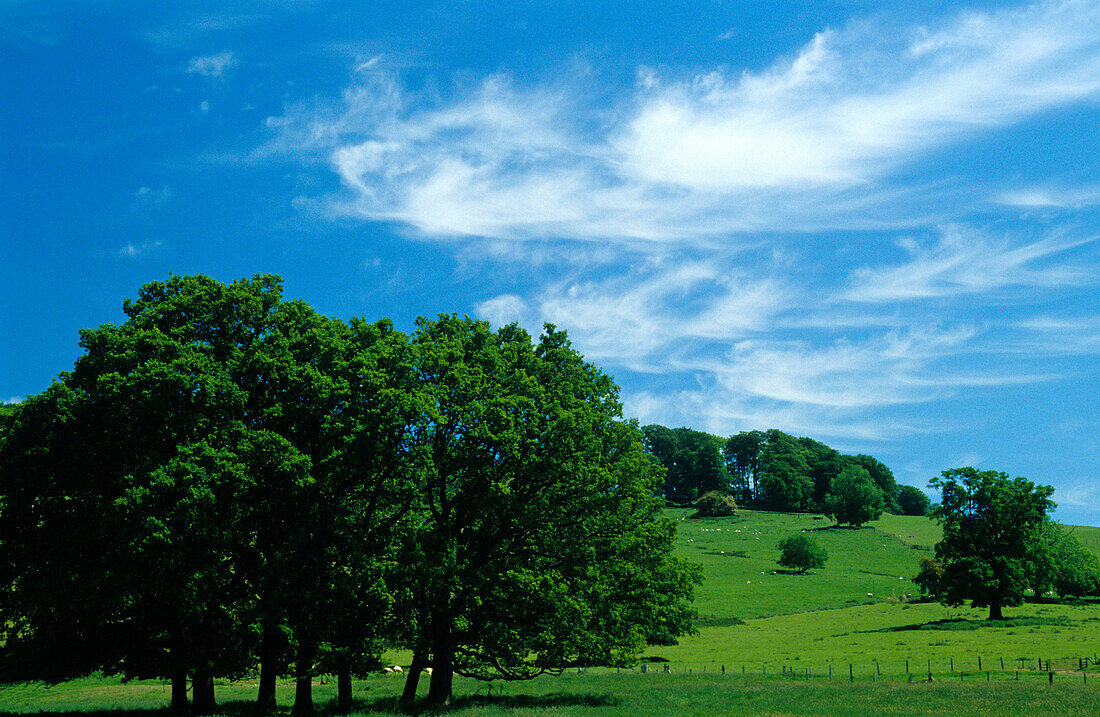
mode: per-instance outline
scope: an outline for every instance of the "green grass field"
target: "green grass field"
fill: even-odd
[[[720,675],[712,674],[645,674],[603,671],[549,678],[518,684],[483,685],[459,679],[457,705],[447,712],[461,717],[478,717],[491,715],[595,717],[676,717],[682,715],[828,715],[849,716],[898,715],[996,715],[1008,717],[1075,717],[1096,714],[1100,699],[1100,681],[1058,677],[1052,686],[1043,674],[985,680],[984,673],[926,683],[881,677],[872,682],[868,677],[849,683],[846,678]],[[149,680],[122,685],[115,680],[88,679],[53,688],[22,686],[0,688],[0,715],[26,714],[55,715],[78,712],[95,717],[150,717],[163,714],[169,687]],[[355,683],[354,696],[359,713],[394,714],[401,678],[380,676]],[[251,714],[255,683],[238,683],[216,686],[224,714],[239,717]],[[321,713],[329,712],[335,689],[331,684],[314,688]],[[292,701],[290,684],[280,685],[280,705]]]
[[[647,654],[646,673],[598,669],[512,684],[456,681],[457,715],[630,715],[905,715],[918,714],[1077,715],[1100,713],[1100,610],[1093,602],[1073,605],[1033,603],[1007,610],[1005,623],[987,623],[984,610],[946,607],[917,601],[912,581],[919,560],[939,538],[939,527],[925,518],[886,516],[860,530],[836,528],[820,516],[746,511],[732,518],[691,519],[689,510],[669,509],[679,528],[678,554],[702,564],[707,581],[697,591],[698,633],[670,647],[653,647]],[[143,717],[164,712],[169,687],[161,682],[88,678],[53,687],[23,685],[0,688],[0,714],[81,712],[99,717]],[[826,567],[805,575],[785,574],[777,564],[777,540],[805,529],[830,552]],[[355,696],[363,713],[391,713],[402,683],[399,676],[377,676],[356,683]],[[256,684],[240,682],[218,684],[218,699],[226,714],[250,714]],[[1074,528],[1077,538],[1091,550],[1100,550],[1100,528]],[[318,684],[315,697],[322,708],[335,697],[333,684]],[[280,705],[292,703],[292,685],[280,685]],[[1057,672],[1054,685],[1039,668],[1041,660]],[[1078,670],[1088,657],[1089,670]],[[936,681],[923,682],[930,671]]]

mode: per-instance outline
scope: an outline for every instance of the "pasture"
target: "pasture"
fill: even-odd
[[[695,714],[903,715],[918,714],[1080,715],[1100,712],[1100,611],[1092,604],[1031,603],[1006,610],[1006,622],[986,623],[984,610],[946,607],[917,601],[911,578],[919,560],[938,539],[938,526],[924,518],[888,516],[862,529],[833,528],[820,516],[747,510],[732,518],[691,519],[689,510],[669,509],[679,527],[678,554],[703,564],[706,581],[697,591],[698,633],[673,646],[651,648],[646,655],[646,672],[595,668],[522,683],[456,681],[456,715],[598,715],[602,717]],[[0,714],[84,712],[99,717],[140,717],[162,713],[170,689],[164,682],[89,678],[56,686],[22,685],[0,688]],[[787,574],[777,568],[777,540],[806,529],[830,554],[826,567],[804,575]],[[355,698],[362,713],[393,713],[403,679],[396,675],[379,675],[355,682]],[[255,682],[218,682],[217,697],[226,714],[251,714]],[[1076,528],[1079,539],[1092,550],[1100,549],[1100,528]],[[319,706],[336,698],[332,682],[315,686]],[[286,710],[293,700],[290,680],[280,684],[279,702]],[[393,653],[388,659],[407,664],[407,654]],[[1053,685],[1048,681],[1047,666],[1056,672]]]

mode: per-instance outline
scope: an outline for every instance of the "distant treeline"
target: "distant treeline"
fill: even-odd
[[[673,428],[652,424],[643,427],[646,451],[666,468],[665,499],[676,504],[691,503],[708,492],[717,491],[734,496],[739,504],[781,511],[802,512],[823,510],[833,481],[847,468],[863,468],[882,492],[886,511],[897,514],[927,514],[930,502],[922,492],[911,486],[899,486],[890,468],[869,454],[847,455],[811,438],[796,437],[776,429],[741,432],[727,438],[684,427]]]

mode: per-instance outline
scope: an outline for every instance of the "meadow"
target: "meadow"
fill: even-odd
[[[925,518],[888,515],[862,529],[837,528],[819,515],[746,511],[729,518],[691,519],[689,510],[669,509],[679,527],[678,554],[703,564],[706,581],[697,589],[698,633],[673,646],[652,647],[645,656],[645,671],[595,668],[523,683],[457,681],[454,714],[579,715],[620,715],[827,714],[831,715],[916,714],[1080,715],[1100,713],[1100,612],[1093,603],[1032,602],[1006,610],[1006,622],[988,623],[983,609],[951,608],[920,601],[911,580],[919,560],[939,538],[937,525]],[[136,717],[161,713],[168,700],[168,686],[161,682],[89,678],[57,686],[23,685],[0,688],[0,714],[85,712],[100,717]],[[830,553],[825,567],[800,576],[778,568],[776,541],[804,529]],[[356,682],[355,698],[364,713],[393,713],[402,678],[381,675]],[[257,685],[248,681],[218,684],[218,700],[226,714],[249,714]],[[1100,549],[1100,528],[1075,528],[1079,540],[1092,550]],[[317,685],[318,705],[335,698],[334,684]],[[280,705],[292,703],[292,684],[281,684]],[[389,655],[397,663],[406,655]]]

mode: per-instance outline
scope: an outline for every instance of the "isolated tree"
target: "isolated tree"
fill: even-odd
[[[848,524],[858,528],[868,521],[877,520],[881,515],[885,506],[882,490],[874,483],[866,470],[856,465],[849,465],[842,469],[841,473],[832,480],[828,493],[824,499],[823,513],[841,524]]]
[[[454,673],[480,678],[526,679],[579,662],[628,665],[650,639],[670,639],[690,629],[691,611],[687,605],[698,573],[669,556],[675,530],[659,509],[660,469],[645,455],[637,426],[621,421],[617,389],[607,375],[581,358],[570,346],[564,334],[548,325],[536,346],[526,332],[514,325],[493,332],[486,323],[444,315],[433,321],[421,320],[413,341],[423,401],[416,434],[428,457],[419,495],[418,532],[402,558],[421,561],[411,576],[426,599],[416,614],[414,648],[430,651],[432,668],[428,702],[449,703]],[[405,696],[415,695],[415,669]]]
[[[694,502],[696,513],[691,517],[719,517],[736,515],[736,502],[733,496],[717,491],[712,491],[707,493]]]
[[[1005,473],[966,467],[946,470],[929,484],[942,492],[941,502],[932,510],[932,515],[942,526],[943,538],[935,547],[936,570],[921,571],[916,580],[923,590],[947,605],[960,605],[969,600],[973,607],[989,607],[989,619],[1003,619],[1002,607],[1020,605],[1026,590],[1041,588],[1046,576],[1051,575],[1050,552],[1044,533],[1048,513],[1055,505],[1050,499],[1054,488],[1035,484],[1022,477],[1011,478]],[[928,577],[939,573],[938,581]]]
[[[913,486],[903,485],[899,489],[897,502],[901,515],[926,516],[931,509],[931,501],[920,489]]]
[[[812,537],[802,534],[795,534],[779,541],[777,547],[781,553],[777,563],[781,566],[794,569],[801,574],[812,568],[823,568],[828,557],[827,552]]]

